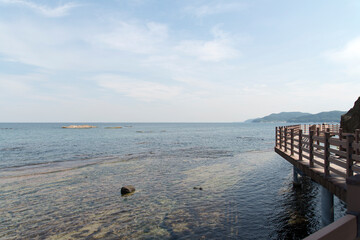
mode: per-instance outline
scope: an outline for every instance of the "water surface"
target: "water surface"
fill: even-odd
[[[91,123],[98,127],[94,129],[61,129],[67,123],[11,124],[1,123],[0,128],[0,239],[191,239],[300,239],[320,228],[319,199],[319,187],[307,178],[303,179],[303,188],[292,188],[292,166],[273,152],[275,124],[201,124]],[[123,197],[120,193],[121,187],[129,184],[136,186],[135,194]],[[335,217],[344,216],[345,206],[335,198]],[[122,129],[106,129],[114,126],[122,126]],[[193,188],[201,186],[203,190]]]

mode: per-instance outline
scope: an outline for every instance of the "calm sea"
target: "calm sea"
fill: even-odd
[[[0,123],[0,239],[300,239],[320,228],[320,201],[319,186],[306,178],[302,179],[303,188],[292,188],[292,166],[273,152],[275,124],[220,123],[216,124],[194,123],[90,123],[98,127],[93,129],[62,129],[68,123],[42,123],[36,124]],[[343,216],[346,208],[339,200],[335,198],[335,219]],[[121,196],[120,187],[132,184],[137,191],[131,196]],[[115,126],[122,126],[122,129],[107,129]],[[201,186],[203,190],[193,188]]]

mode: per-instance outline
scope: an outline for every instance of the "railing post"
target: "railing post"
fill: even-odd
[[[275,147],[278,147],[278,127],[276,127],[275,130]]]
[[[291,155],[294,155],[294,130],[292,127],[291,132]]]
[[[324,169],[325,177],[328,177],[330,175],[330,171],[329,166],[330,168],[329,156],[330,152],[329,149],[330,145],[329,143],[330,133],[328,130],[326,133],[325,131],[324,142]]]
[[[299,161],[302,161],[302,131],[304,130],[300,129],[299,132],[299,150],[298,148],[299,152]]]
[[[279,127],[279,137],[280,135],[279,139],[280,149],[282,149],[282,131],[283,127]]]
[[[342,128],[339,128],[339,140],[342,141],[343,137],[343,135]],[[340,152],[341,151],[344,151],[345,150],[341,144],[339,147]]]
[[[287,152],[287,127],[283,128],[285,129],[284,138],[284,142],[285,152]]]
[[[314,166],[313,157],[313,139],[314,131],[309,129],[309,163],[310,167],[313,167]]]
[[[320,135],[320,130],[317,126],[316,131],[316,136],[319,137]],[[321,144],[320,143],[318,139],[317,141],[317,145]]]
[[[360,139],[360,129],[356,129],[355,134],[355,140],[357,144],[359,143]],[[356,154],[359,155],[360,155],[360,153],[359,146],[356,151]]]
[[[354,140],[354,136],[352,135],[347,135],[347,152],[346,169],[346,176],[348,177],[353,176],[353,169],[352,171],[353,159],[352,160],[353,149],[352,144]]]

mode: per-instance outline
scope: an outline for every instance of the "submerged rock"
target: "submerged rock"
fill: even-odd
[[[356,129],[360,129],[360,96],[354,104],[353,108],[352,108],[345,114],[341,116],[341,119],[340,126],[343,130],[344,133],[354,133]]]
[[[131,193],[135,192],[135,187],[131,185],[126,185],[128,186],[123,186],[121,189],[121,193],[122,195]]]
[[[86,125],[70,125],[68,126],[63,126],[62,128],[77,129],[85,129],[92,128],[96,128],[96,126]]]
[[[123,127],[119,126],[115,126],[117,127],[105,127],[105,129],[121,129]]]

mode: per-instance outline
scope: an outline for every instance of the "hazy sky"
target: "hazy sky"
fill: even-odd
[[[32,0],[0,0],[0,122],[104,121],[119,122],[127,121],[152,122],[234,122],[282,111],[301,111],[313,113],[334,110],[349,110],[360,94],[360,1],[305,0],[301,1],[277,0],[220,1],[172,0],[136,0],[132,1],[112,0],[101,1],[67,0],[36,1]]]

